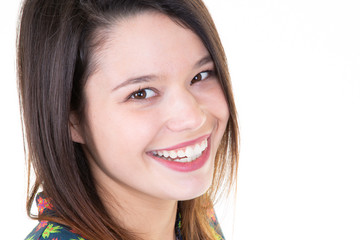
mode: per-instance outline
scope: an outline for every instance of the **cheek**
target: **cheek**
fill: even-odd
[[[131,184],[139,183],[143,182],[142,178],[147,174],[134,175],[134,172],[145,173],[152,167],[144,156],[148,145],[151,141],[156,133],[158,128],[156,118],[148,114],[136,112],[137,114],[130,112],[118,111],[108,111],[102,107],[101,111],[94,111],[95,115],[89,115],[91,119],[90,125],[91,131],[90,141],[86,143],[90,155],[88,155],[92,168],[93,173],[98,182],[108,183],[109,179]]]
[[[93,137],[95,140],[97,146],[102,146],[109,149],[123,148],[125,145],[129,153],[132,149],[138,149],[146,147],[147,142],[149,142],[156,131],[157,127],[157,122],[155,117],[151,115],[143,113],[132,113],[131,111],[123,112],[110,111],[100,115],[108,117],[97,117],[92,120]]]
[[[229,110],[225,96],[219,82],[213,82],[213,84],[204,90],[200,97],[199,101],[200,101],[202,105],[204,105],[208,112],[218,120],[220,125],[226,124],[224,125],[226,125],[229,118]]]

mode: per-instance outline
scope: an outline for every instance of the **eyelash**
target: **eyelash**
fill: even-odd
[[[195,75],[193,79],[191,80],[190,85],[192,85],[198,82],[203,81],[213,76],[214,76],[215,73],[214,70],[204,70],[206,71],[202,71]],[[134,98],[136,97],[134,96],[142,91],[150,90],[157,94],[157,91],[154,89],[150,87],[141,88],[141,87],[136,91],[132,92],[127,98],[126,100],[144,100],[146,101],[153,97],[148,98],[145,95],[145,98],[141,99]],[[204,78],[205,79],[197,80],[194,83],[193,81],[197,76],[203,74],[203,73],[207,73],[209,75]]]

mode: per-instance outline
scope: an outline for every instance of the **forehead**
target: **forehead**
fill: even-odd
[[[161,71],[165,71],[185,68],[192,64],[200,58],[209,54],[199,37],[189,29],[185,28],[167,16],[163,14],[155,12],[146,12],[122,19],[112,26],[108,34],[107,38],[98,55],[98,70],[107,72],[115,70],[119,72],[126,72],[127,75],[137,74],[138,71],[154,71],[154,69]]]

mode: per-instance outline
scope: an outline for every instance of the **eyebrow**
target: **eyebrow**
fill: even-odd
[[[124,87],[128,85],[136,84],[141,83],[153,81],[157,78],[157,76],[153,74],[149,75],[146,75],[133,78],[130,78],[123,82],[118,85],[111,90],[113,92],[120,88]],[[198,61],[195,64],[193,68],[194,69],[202,67],[204,65],[213,61],[210,55],[206,55],[206,56],[202,58]]]
[[[156,75],[145,75],[147,76],[142,76],[134,78],[127,79],[127,80],[118,85],[112,89],[112,93],[113,92],[120,88],[125,87],[125,86],[134,84],[147,82],[152,81],[156,78]]]
[[[206,55],[206,56],[202,58],[197,62],[195,63],[194,68],[195,70],[195,68],[199,68],[208,63],[213,62],[213,60],[211,56],[210,55]]]

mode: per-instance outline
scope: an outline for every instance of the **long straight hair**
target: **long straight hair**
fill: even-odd
[[[96,190],[95,183],[86,158],[80,144],[72,142],[69,127],[69,116],[71,111],[77,112],[80,117],[84,117],[85,99],[83,90],[87,79],[96,69],[96,52],[106,40],[111,27],[121,19],[148,11],[155,11],[165,14],[181,25],[197,34],[209,52],[214,62],[217,74],[226,98],[230,113],[230,117],[223,137],[216,155],[213,182],[207,193],[195,199],[179,202],[178,207],[183,220],[181,230],[184,240],[199,240],[214,239],[208,221],[206,212],[221,189],[227,193],[236,183],[238,160],[238,127],[235,107],[226,58],[217,31],[209,13],[201,0],[45,0],[25,0],[23,4],[18,31],[18,85],[21,110],[27,152],[28,172],[27,214],[32,218],[56,221],[67,225],[88,239],[137,239],[135,234],[116,224],[106,210]],[[56,216],[35,216],[31,214],[31,206],[40,187],[56,208]],[[35,173],[35,181],[31,187],[30,174],[31,167]]]

